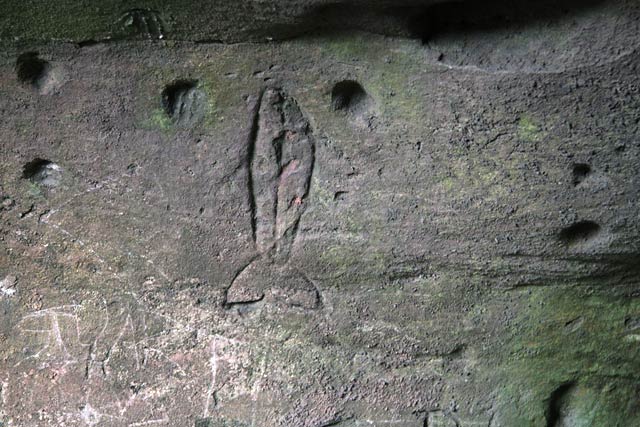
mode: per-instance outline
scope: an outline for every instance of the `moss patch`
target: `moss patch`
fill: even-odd
[[[520,116],[518,123],[518,135],[522,140],[530,142],[534,142],[538,141],[542,138],[542,134],[540,126],[535,119],[527,115]]]
[[[639,378],[640,350],[638,343],[628,339],[631,334],[625,327],[625,320],[640,313],[640,301],[634,298],[607,295],[597,291],[575,288],[537,288],[525,300],[526,305],[515,323],[509,352],[500,369],[501,379],[508,386],[497,394],[502,404],[501,416],[503,425],[547,425],[551,416],[552,397],[554,392],[564,385],[572,384],[572,393],[562,401],[564,417],[570,417],[575,426],[594,426],[598,425],[625,426],[640,422],[640,405],[633,403]]]

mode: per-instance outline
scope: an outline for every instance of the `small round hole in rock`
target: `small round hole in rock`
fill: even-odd
[[[41,81],[46,75],[49,66],[48,62],[38,57],[38,52],[26,52],[19,56],[16,62],[16,70],[19,81],[25,84],[29,84],[34,86],[39,87]]]
[[[561,231],[559,236],[560,240],[568,246],[573,246],[590,242],[601,233],[601,226],[592,221],[581,221],[576,223],[575,223]]]
[[[346,191],[338,191],[334,193],[334,201],[343,201],[346,199],[348,192]]]
[[[23,170],[22,178],[27,179],[37,184],[50,188],[57,187],[60,183],[62,176],[62,168],[58,165],[48,160],[38,158],[25,164]]]
[[[573,382],[569,382],[562,385],[553,391],[548,402],[547,415],[546,413],[547,422],[547,426],[557,426],[564,425],[564,418],[566,414],[566,407],[569,402],[569,398],[574,390],[575,385]]]
[[[206,105],[204,92],[198,88],[198,82],[195,80],[178,80],[167,86],[162,93],[162,106],[166,114],[178,124],[185,125],[193,125],[204,116]]]
[[[583,182],[592,172],[590,165],[582,163],[573,165],[573,182],[574,186],[576,186]]]
[[[368,96],[366,92],[360,84],[354,81],[347,80],[337,83],[332,90],[331,99],[331,105],[334,111],[358,112],[365,109],[366,107]]]

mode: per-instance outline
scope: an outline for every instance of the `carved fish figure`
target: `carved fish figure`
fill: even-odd
[[[252,232],[258,255],[252,262],[238,273],[227,292],[226,305],[261,301],[268,293],[271,298],[283,301],[291,305],[314,309],[320,304],[317,288],[300,272],[287,262],[297,233],[299,221],[305,209],[314,163],[314,139],[309,123],[294,100],[278,89],[266,89],[254,107],[254,117],[247,157],[249,169],[248,183],[252,213]]]

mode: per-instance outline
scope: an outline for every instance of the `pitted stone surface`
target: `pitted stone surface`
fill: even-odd
[[[639,97],[637,2],[618,1],[566,3],[555,13],[540,2],[508,25],[493,15],[505,5],[494,1],[453,15],[453,6],[437,6],[437,31],[423,31],[424,14],[406,14],[417,2],[203,2],[178,14],[170,2],[142,2],[122,10],[105,1],[96,16],[63,3],[48,16],[34,3],[29,23],[18,8],[0,17],[0,422],[4,426],[353,427],[638,425],[640,326]],[[64,12],[71,19],[109,24],[89,37],[80,28],[53,38],[50,25]],[[283,24],[273,37],[306,34],[302,37],[265,43],[221,44],[214,40],[266,40],[265,24]],[[244,7],[254,23],[232,27],[239,14],[211,21],[211,9],[237,11]],[[41,85],[47,75],[62,76],[55,85]],[[37,38],[14,31],[38,28]],[[479,19],[460,28],[461,19]]]

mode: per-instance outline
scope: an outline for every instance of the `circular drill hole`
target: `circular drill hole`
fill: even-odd
[[[368,96],[366,92],[360,84],[355,81],[348,80],[337,83],[332,90],[331,99],[332,110],[349,112],[353,113],[361,111],[365,109]]]

